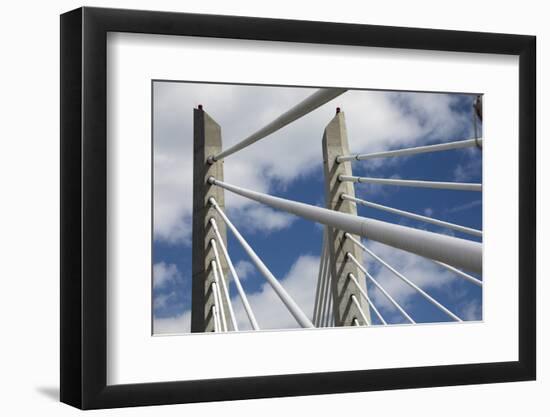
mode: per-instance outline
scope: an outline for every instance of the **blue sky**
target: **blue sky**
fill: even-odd
[[[191,188],[192,109],[199,104],[221,125],[224,147],[230,146],[264,125],[312,93],[315,89],[162,82],[154,82],[154,218],[153,271],[154,329],[156,333],[181,333],[189,330],[191,291]],[[367,91],[349,91],[310,114],[261,141],[226,159],[224,167],[226,181],[247,188],[311,204],[324,205],[321,141],[323,130],[339,105],[345,115],[351,152],[366,152],[473,138],[472,95]],[[311,318],[323,229],[318,225],[226,193],[226,209],[230,218],[289,293]],[[482,230],[482,193],[356,184],[356,197]],[[365,244],[464,320],[481,320],[481,289],[422,258],[387,246],[364,240]],[[467,182],[481,182],[481,150],[472,148],[405,157],[353,162],[353,175]],[[253,266],[234,237],[228,231],[228,247],[261,328],[272,329],[298,327],[266,282]],[[364,265],[419,323],[448,321],[447,317],[365,254]],[[359,215],[444,233],[450,231],[366,207],[358,207]],[[368,285],[368,291],[388,323],[403,323],[403,318],[376,289]],[[231,284],[231,294],[241,329],[249,327],[235,288]],[[456,237],[474,239],[456,231]],[[288,152],[290,143],[294,151]]]

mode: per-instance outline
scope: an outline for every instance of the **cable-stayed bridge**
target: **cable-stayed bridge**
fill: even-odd
[[[325,128],[322,140],[326,208],[320,207],[251,190],[224,181],[223,164],[230,156],[263,139],[344,93],[346,89],[320,89],[264,127],[227,149],[222,149],[221,128],[200,104],[194,111],[193,223],[193,270],[191,332],[222,332],[239,330],[230,294],[230,285],[234,284],[253,331],[261,329],[241,283],[227,247],[227,230],[231,232],[298,324],[304,328],[339,326],[374,326],[373,315],[379,325],[387,325],[388,321],[369,295],[367,282],[379,290],[407,322],[414,324],[416,320],[367,269],[362,262],[365,256],[375,261],[453,321],[462,322],[461,317],[408,278],[405,271],[397,271],[388,259],[383,259],[360,241],[364,238],[415,254],[430,260],[470,285],[482,287],[483,283],[476,275],[482,274],[482,244],[477,241],[360,216],[356,213],[358,204],[482,239],[482,231],[394,207],[386,206],[356,197],[354,186],[359,183],[477,192],[482,192],[482,184],[404,179],[363,177],[353,175],[351,163],[378,158],[390,158],[447,151],[471,147],[482,148],[482,139],[478,138],[365,154],[352,154],[349,149],[344,113],[338,107],[335,115]],[[225,192],[229,192],[324,226],[322,246],[315,297],[313,317],[309,317],[290,295],[225,213]]]

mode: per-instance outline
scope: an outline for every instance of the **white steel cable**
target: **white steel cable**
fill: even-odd
[[[300,325],[305,328],[313,328],[314,326],[307,316],[300,308],[263,262],[258,256],[220,208],[215,199],[212,196],[209,200],[226,224],[231,230],[237,239],[258,269],[266,279],[286,307]]]
[[[360,285],[357,279],[353,274],[354,273],[348,273],[348,278],[353,282],[360,293],[365,299],[369,305],[373,310],[381,322],[385,325],[387,325],[387,323],[383,317],[370,298]]]
[[[218,314],[215,304],[214,306],[213,304],[212,309],[211,309],[214,321],[214,332],[220,332],[220,326]]]
[[[411,281],[399,272],[385,261],[379,257],[369,249],[363,245],[352,236],[347,233],[344,235],[356,244],[362,249],[379,262],[387,268],[396,276],[416,291],[421,295],[433,305],[450,317],[454,320],[459,322],[463,321],[461,319],[432,297]],[[348,258],[352,260],[358,267],[362,267],[349,251],[347,254]]]
[[[355,260],[355,263],[358,267],[373,284],[382,292],[385,296],[401,313],[410,323],[414,324],[416,323],[391,295],[385,290],[381,284],[379,284],[377,280],[361,265]],[[350,253],[349,257],[354,259]]]
[[[225,297],[229,312],[232,325],[234,331],[238,331],[238,327],[231,300],[229,292],[223,275],[220,267],[218,272],[220,277],[222,289]],[[216,240],[212,238],[210,242],[214,253],[215,260],[217,266],[221,265],[219,254],[217,248]]]
[[[352,294],[350,297],[351,300],[353,304],[354,304],[366,325],[371,325],[364,312],[362,309],[360,304],[356,296]]]
[[[213,293],[215,301],[215,305],[217,306],[218,317],[220,320],[221,330],[226,332],[228,328],[227,329],[227,324],[225,316],[223,309],[223,304],[221,299],[221,295],[219,289],[219,278],[217,265],[214,259],[211,263],[211,267],[213,268],[214,277],[215,281],[212,285]]]
[[[347,91],[346,89],[328,88],[324,88],[317,91],[280,116],[270,123],[246,138],[229,148],[209,158],[212,161],[218,161],[260,140],[284,127],[314,110],[332,100]]]
[[[331,288],[330,276],[326,278],[328,282],[327,286],[329,289],[328,293],[327,314],[326,312],[325,318],[324,327],[329,327],[331,322],[331,318],[333,315],[333,298]]]
[[[341,199],[354,202],[361,205],[381,210],[413,219],[432,224],[442,227],[451,229],[479,237],[482,237],[482,231],[448,222],[406,211],[386,206],[350,196],[346,194],[342,194]]]
[[[235,269],[226,247],[223,241],[215,220],[214,218],[210,218],[210,222],[223,254],[229,267],[231,273],[236,286],[242,303],[253,330],[258,330],[260,329],[248,300],[245,292],[240,282],[240,280]]]
[[[325,231],[323,234],[323,240],[321,254],[319,262],[319,267],[317,283],[316,288],[315,300],[313,316],[313,322],[316,327],[319,327],[318,318],[319,316],[320,306],[321,288],[323,283],[322,280],[324,272],[325,261],[327,249],[327,239]]]
[[[480,280],[458,269],[439,261],[432,260],[433,262],[442,267],[456,274],[474,284],[481,287],[483,286],[483,282]]]
[[[327,256],[325,259],[325,263],[323,279],[322,295],[321,302],[320,317],[320,321],[319,326],[324,328],[325,319],[328,314],[328,302],[330,295],[330,285],[329,281],[330,271],[329,259],[328,248],[327,249]]]
[[[317,326],[318,328],[317,320],[319,305],[319,299],[321,286],[321,282],[322,270],[324,259],[323,255],[324,253],[324,247],[323,247],[320,258],[319,266],[318,271],[318,276],[316,284],[315,299],[313,312],[312,321],[316,328]]]
[[[416,187],[421,188],[431,188],[452,190],[461,191],[471,191],[482,192],[482,184],[476,183],[443,182],[436,181],[414,180],[408,180],[384,178],[361,177],[355,176],[339,175],[339,181],[344,181],[362,183],[367,183],[388,185]]]
[[[337,162],[342,162],[354,160],[365,160],[369,159],[387,157],[404,156],[423,153],[458,149],[476,146],[476,139],[470,139],[466,140],[458,141],[408,148],[364,154],[348,155],[338,156],[336,159]],[[482,139],[478,139],[477,142],[481,143]]]

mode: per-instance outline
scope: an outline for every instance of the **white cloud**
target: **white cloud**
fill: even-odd
[[[290,226],[296,218],[295,216],[282,212],[273,210],[271,208],[254,203],[237,210],[234,209],[229,211],[229,214],[240,229],[249,232],[253,232],[260,231],[267,234],[268,233],[284,229]]]
[[[424,209],[424,215],[430,217],[434,214],[434,210],[433,209],[428,207]]]
[[[153,265],[153,286],[155,289],[163,287],[167,284],[175,282],[177,280],[181,279],[181,274],[175,264],[167,264],[164,262],[160,262]]]
[[[476,148],[470,148],[465,154],[467,159],[463,163],[456,166],[453,173],[455,181],[467,181],[479,175],[481,171],[482,167],[482,159],[479,154],[479,150]]]
[[[319,258],[311,255],[301,255],[294,263],[287,274],[279,280],[281,284],[306,315],[311,319],[312,315],[319,262]],[[261,329],[284,329],[300,327],[294,318],[268,283],[262,285],[260,292],[248,295],[248,299]],[[250,329],[250,324],[240,299],[234,299],[233,304],[240,329]]]
[[[470,126],[467,117],[454,111],[458,97],[444,94],[413,94],[373,91],[348,91],[348,92],[261,141],[227,158],[224,165],[225,181],[261,192],[276,193],[297,179],[305,176],[320,168],[322,160],[321,142],[323,130],[334,115],[335,106],[340,106],[345,113],[351,150],[355,152],[366,152],[416,144],[423,137],[435,142],[453,139],[464,139],[469,132],[464,132],[464,126]],[[155,83],[154,166],[154,238],[171,243],[190,243],[191,231],[192,173],[192,109],[201,103],[209,114],[221,125],[224,148],[236,143],[271,121],[316,90],[310,89],[176,83]],[[263,219],[266,213],[266,222],[263,226],[265,232],[280,230],[291,225],[291,218],[253,209],[249,201],[226,192],[226,207],[232,209],[236,220],[250,216]],[[257,222],[248,222],[250,229]]]
[[[431,289],[435,289],[451,291],[451,284],[459,278],[427,259],[374,242],[367,242],[367,246],[375,253],[399,271],[403,271],[405,276],[427,292]],[[278,277],[281,284],[309,318],[312,318],[314,299],[320,257],[309,255],[300,255],[284,277]],[[246,295],[261,329],[284,329],[300,327],[296,321],[269,284],[266,281],[258,292]],[[392,296],[398,303],[406,309],[411,306],[412,298],[416,291],[396,277],[393,273],[365,254],[364,263],[366,267],[373,276]],[[155,333],[180,333],[189,331],[190,321],[190,310],[179,316],[170,318],[155,318],[154,323]],[[372,286],[369,286],[370,294],[373,301],[387,319],[399,321],[402,317],[384,295]],[[240,299],[237,295],[231,300],[240,330],[251,330],[250,323]],[[458,313],[465,320],[479,320],[481,315],[481,304],[476,301],[469,301]],[[245,261],[237,264],[239,268],[248,269],[253,267]],[[460,298],[460,293],[454,295]]]
[[[221,124],[225,147],[239,140],[256,128],[254,124],[264,124],[274,117],[279,107],[265,106],[265,103],[278,103],[282,106],[286,106],[297,99],[296,94],[305,94],[294,89],[261,89],[265,94],[257,95],[258,89],[254,87],[241,87],[226,85],[187,84],[181,83],[156,83],[154,94],[155,98],[154,117],[154,231],[155,239],[173,243],[190,244],[191,233],[192,195],[192,164],[193,110],[199,103],[204,103],[207,111]],[[231,164],[226,164],[226,180],[246,187],[265,192],[269,190],[269,182],[262,170],[262,162],[252,163],[236,155],[231,157]],[[238,208],[248,205],[247,201],[228,194],[226,200],[228,207]]]
[[[298,257],[286,275],[280,279],[280,283],[308,317],[312,317],[319,260],[320,258],[308,255],[303,255]],[[246,295],[261,329],[284,329],[300,327],[270,285],[266,281],[258,292]],[[189,332],[191,312],[188,310],[176,317],[154,319],[154,330],[155,334],[168,333],[180,333]],[[231,300],[240,330],[251,330],[250,324],[240,298],[237,296]]]
[[[191,316],[191,311],[189,310],[178,316],[165,318],[154,318],[153,323],[153,334],[171,334],[188,333],[190,332]]]
[[[473,300],[466,303],[462,309],[462,316],[464,320],[477,321],[482,319],[482,307],[480,303]]]
[[[246,279],[249,275],[255,271],[255,268],[253,264],[247,261],[243,260],[241,260],[234,265],[239,279]]]
[[[446,210],[447,213],[454,213],[463,211],[471,209],[476,207],[482,204],[482,200],[475,200],[468,203],[451,208]]]
[[[154,299],[153,304],[154,309],[161,309],[165,307],[166,307],[170,300],[174,298],[177,294],[173,291],[167,294],[159,294],[155,295]]]

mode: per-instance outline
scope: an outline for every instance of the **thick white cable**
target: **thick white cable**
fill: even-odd
[[[208,183],[216,185],[242,196],[267,205],[340,230],[365,237],[421,256],[440,261],[459,268],[478,273],[482,273],[482,243],[390,223],[340,212],[252,191],[223,182],[210,177]]]

